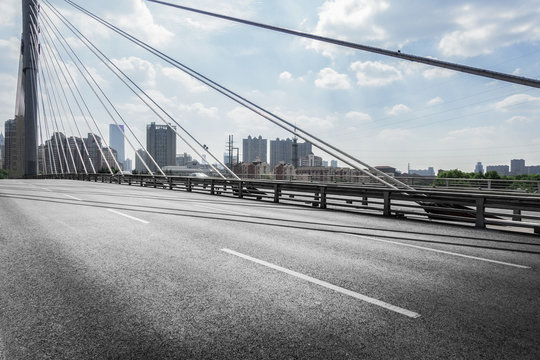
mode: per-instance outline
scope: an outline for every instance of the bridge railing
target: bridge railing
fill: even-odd
[[[214,178],[180,177],[156,177],[141,175],[112,175],[107,174],[85,175],[42,175],[40,178],[54,178],[113,183],[122,185],[157,188],[247,199],[304,206],[323,209],[340,210],[369,214],[377,214],[389,217],[402,217],[442,222],[455,222],[480,228],[499,226],[532,229],[535,233],[540,234],[540,198],[539,194],[523,193],[497,193],[486,191],[459,190],[435,189],[397,190],[372,186],[364,186],[337,184],[327,184],[262,180],[241,180]]]

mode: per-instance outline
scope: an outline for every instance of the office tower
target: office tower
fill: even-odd
[[[243,139],[243,162],[252,162],[256,161],[267,162],[267,139],[263,139],[261,135],[257,138],[249,136],[248,135],[248,139]]]
[[[14,150],[15,146],[16,123],[15,120],[7,120],[4,125],[5,129],[4,152],[4,169],[9,170],[11,169],[12,154]]]
[[[124,161],[124,165],[123,170],[126,171],[132,171],[133,167],[133,163],[131,159],[127,158]]]
[[[5,152],[4,148],[5,144],[5,139],[3,133],[0,132],[0,169],[3,169],[4,154]]]
[[[117,160],[120,164],[122,166],[125,159],[125,155],[124,132],[124,125],[109,124],[109,146],[117,151]]]
[[[508,176],[510,173],[509,166],[507,165],[489,165],[485,168],[487,172],[494,171],[498,173],[498,175],[503,176]]]
[[[147,126],[147,151],[152,156],[159,167],[170,166],[175,166],[176,162],[176,140],[175,127],[170,125],[157,125],[153,122]],[[152,171],[158,171],[156,166],[150,159],[147,163]]]
[[[144,149],[138,149],[137,152],[135,159],[135,170],[140,173],[143,172],[147,172],[147,170],[145,166],[144,167],[143,159],[146,163],[147,160],[146,153]],[[142,157],[142,161],[141,159]]]
[[[276,138],[276,140],[270,140],[270,165],[273,169],[278,163],[282,162],[286,164],[292,164],[292,140],[287,138],[288,139],[282,139]]]
[[[308,142],[303,142],[305,143],[298,143],[298,159],[301,159],[306,156],[313,153],[312,150],[312,144]]]
[[[102,160],[101,147],[102,149],[101,141],[100,137],[91,133],[89,133],[87,138],[84,139],[87,148],[89,153],[90,157],[85,156],[85,163],[87,168],[89,172],[92,171],[92,165],[97,173],[101,171],[101,170],[108,171],[106,163]]]
[[[330,162],[330,166],[333,168],[337,168],[338,167],[338,163],[337,160],[331,160]]]
[[[484,168],[482,162],[477,162],[477,164],[476,164],[474,172],[477,173],[482,173],[483,175],[484,171]]]
[[[301,158],[308,155],[312,152],[312,144],[308,142],[302,143],[298,143],[295,138],[292,140],[288,138],[286,139],[281,139],[277,138],[276,140],[270,140],[270,165],[272,168],[281,162],[288,164],[293,164],[295,167],[298,166]],[[295,147],[296,149],[296,158],[295,155]]]
[[[510,171],[512,175],[520,175],[527,174],[527,171],[525,165],[525,160],[523,159],[512,159],[511,162]]]

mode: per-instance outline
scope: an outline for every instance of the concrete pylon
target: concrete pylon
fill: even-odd
[[[38,174],[38,148],[37,115],[38,108],[37,95],[37,77],[38,65],[36,61],[39,55],[39,46],[36,41],[38,37],[35,29],[34,24],[38,24],[36,16],[38,13],[38,0],[22,0],[23,29],[21,50],[23,58],[22,84],[24,88],[24,176],[32,176]]]

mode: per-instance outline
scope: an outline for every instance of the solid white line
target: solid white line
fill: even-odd
[[[82,199],[76,197],[68,194],[63,194],[64,196],[69,197],[73,199],[78,201],[82,201]]]
[[[41,187],[41,189],[46,190],[44,191],[52,192],[52,190],[45,188]]]
[[[532,269],[528,266],[521,265],[505,262],[489,259],[468,255],[447,251],[441,250],[415,245],[409,244],[393,241],[380,239],[359,235],[352,235],[354,236],[373,241],[388,243],[397,245],[402,246],[414,248],[445,254],[459,257],[468,258],[481,261],[499,264],[524,269]]]
[[[149,224],[149,222],[123,213],[112,209],[106,209],[111,212],[125,217],[134,220],[138,221],[145,224]]]
[[[273,269],[296,277],[301,279],[327,288],[363,301],[370,303],[406,316],[412,318],[417,318],[421,316],[418,313],[392,305],[377,299],[369,297],[347,289],[326,282],[288,269],[244,254],[225,248],[220,250],[222,251],[259,264]]]

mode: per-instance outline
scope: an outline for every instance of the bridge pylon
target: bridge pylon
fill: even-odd
[[[38,138],[37,113],[38,109],[37,84],[37,78],[39,49],[37,29],[38,29],[38,21],[37,16],[39,9],[38,0],[22,0],[22,7],[23,25],[21,51],[22,59],[22,71],[20,72],[24,93],[24,176],[32,176],[38,174]]]

